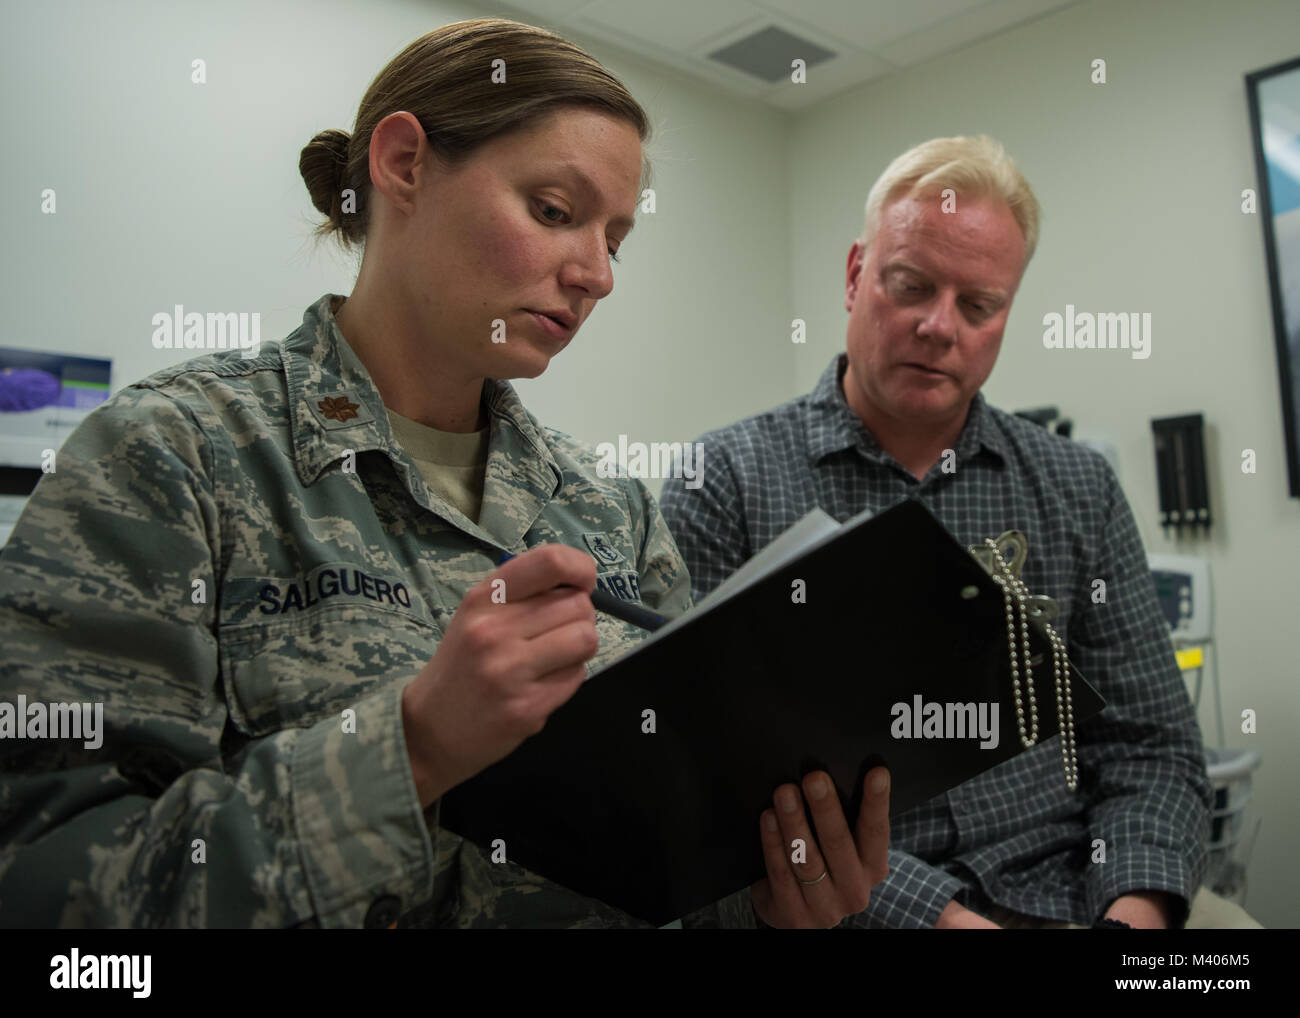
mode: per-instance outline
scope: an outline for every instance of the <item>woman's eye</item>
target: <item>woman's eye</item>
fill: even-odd
[[[545,201],[537,203],[543,217],[548,222],[561,222],[565,214],[563,210]],[[550,215],[551,212],[558,213],[559,218],[555,218]]]
[[[544,200],[536,200],[536,206],[542,219],[549,223],[559,223],[568,217],[566,212],[562,209]],[[607,249],[608,255],[612,262],[617,263],[621,260],[614,249]]]

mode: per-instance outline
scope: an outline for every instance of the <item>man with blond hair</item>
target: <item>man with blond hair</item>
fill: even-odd
[[[1056,627],[1072,659],[1108,701],[1101,715],[1077,726],[1078,790],[1065,784],[1059,738],[1048,741],[893,820],[888,879],[872,891],[869,909],[844,921],[847,926],[936,928],[1127,925],[1135,928],[1257,926],[1240,908],[1199,888],[1206,868],[1211,793],[1198,726],[1177,668],[1131,509],[1102,456],[987,404],[979,390],[994,367],[1013,298],[1037,242],[1039,209],[1028,184],[999,144],[984,137],[932,139],[895,158],[868,194],[864,231],[848,252],[846,275],[847,342],[810,394],[701,437],[711,464],[698,488],[666,480],[661,508],[688,566],[697,601],[815,506],[842,521],[866,509],[879,511],[907,497],[921,500],[965,546],[1013,529],[1026,533],[1030,550],[1021,575],[1030,590],[1052,596],[1061,607]],[[846,643],[844,660],[870,682],[871,656]],[[1108,596],[1100,605],[1090,596],[1095,578],[1104,579]],[[863,583],[889,583],[865,570]]]

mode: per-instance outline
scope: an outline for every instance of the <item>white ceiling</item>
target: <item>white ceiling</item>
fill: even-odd
[[[960,48],[1084,0],[510,0],[507,5],[518,19],[564,34],[569,31],[609,42],[658,64],[685,72],[737,95],[755,98],[783,110],[796,111],[845,89]],[[807,83],[795,84],[788,78],[773,85],[710,59],[709,55],[770,25],[835,52],[835,57],[807,68]],[[790,60],[800,56],[796,46],[790,53]]]

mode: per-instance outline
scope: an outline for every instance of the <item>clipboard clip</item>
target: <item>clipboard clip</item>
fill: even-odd
[[[1026,735],[1020,681],[1017,677],[1016,640],[1011,630],[1015,610],[1012,606],[1012,594],[1020,599],[1022,627],[1026,619],[1049,640],[1052,648],[1050,669],[1055,680],[1058,719],[1066,786],[1073,792],[1078,788],[1077,754],[1073,729],[1069,666],[1064,642],[1050,624],[1060,613],[1059,604],[1051,596],[1029,594],[1020,574],[1027,557],[1028,541],[1022,532],[1011,529],[979,546],[968,546],[969,552],[1001,587],[1007,612],[1008,644],[1021,740],[1026,749],[1037,745],[1038,734],[1033,686],[1033,668],[1046,664],[1046,654],[1032,655],[1025,644],[1021,667],[1028,698],[1031,734]],[[963,598],[973,589],[978,596],[978,588],[967,587],[963,592]]]
[[[1028,543],[1026,536],[1018,530],[1007,530],[997,537],[994,542],[1012,574],[1018,579],[1022,579],[1022,569],[1027,557]],[[1029,615],[1031,620],[1054,624],[1060,613],[1059,603],[1053,598],[1044,594],[1035,594],[1030,596]],[[995,575],[992,553],[985,544],[968,546],[968,550],[990,575]]]

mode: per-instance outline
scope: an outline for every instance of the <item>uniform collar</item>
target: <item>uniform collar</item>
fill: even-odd
[[[465,529],[514,548],[562,484],[562,473],[540,426],[522,404],[514,388],[505,380],[486,379],[483,398],[490,417],[490,436],[482,507],[477,525],[429,489],[416,465],[395,440],[381,396],[371,377],[338,328],[331,305],[339,295],[325,294],[305,311],[302,325],[281,344],[297,475],[304,485],[310,485],[334,462],[351,453],[379,450],[390,457],[417,501]]]
[[[871,459],[882,460],[889,455],[846,402],[841,383],[848,359],[844,352],[834,356],[809,397],[810,417],[808,424],[809,460],[815,465],[826,456],[843,449],[857,447]],[[981,449],[987,450],[1005,461],[1008,452],[1006,443],[981,392],[977,392],[971,403],[970,410],[955,450],[958,460],[968,459]]]

